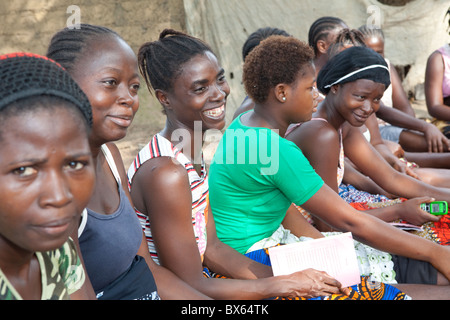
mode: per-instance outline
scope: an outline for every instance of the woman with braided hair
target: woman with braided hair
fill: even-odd
[[[132,299],[156,300],[160,298],[167,299],[207,299],[209,298],[190,287],[168,270],[155,264],[149,254],[146,241],[142,229],[134,211],[128,188],[126,174],[119,150],[113,142],[123,138],[139,107],[138,93],[140,82],[136,55],[127,43],[115,32],[105,27],[86,24],[81,24],[80,29],[64,29],[55,34],[49,46],[47,55],[65,67],[87,96],[92,106],[93,124],[89,137],[97,180],[93,195],[87,205],[86,224],[79,231],[79,242],[86,269],[98,298],[107,300]]]
[[[94,169],[88,137],[92,120],[91,108],[88,99],[66,71],[58,64],[44,57],[29,53],[15,53],[0,56],[0,169],[0,300],[88,299],[94,296],[77,254],[75,242],[70,236],[77,229],[81,214],[92,194],[95,180]]]
[[[325,65],[328,60],[328,49],[330,45],[334,43],[338,34],[344,29],[348,29],[347,24],[341,19],[337,17],[331,16],[324,16],[315,20],[311,25],[308,31],[308,42],[314,52],[314,63],[316,71],[316,77],[321,68]]]

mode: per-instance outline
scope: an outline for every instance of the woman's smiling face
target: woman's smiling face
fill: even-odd
[[[125,137],[128,128],[131,124],[139,105],[138,93],[140,82],[136,57],[129,45],[116,36],[109,36],[93,41],[73,68],[72,76],[87,96],[92,106],[93,118],[93,127],[91,136],[101,143],[112,141],[116,141]]]
[[[0,136],[0,246],[16,247],[29,252],[53,250],[61,246],[78,226],[81,212],[85,207],[92,193],[95,179],[86,126],[74,110],[57,106],[51,109],[39,108],[35,111],[27,111],[8,117],[3,121]]]
[[[336,94],[338,99],[337,106],[338,110],[342,117],[352,125],[358,127],[364,124],[368,117],[373,113],[378,111],[380,105],[380,101],[383,95],[386,85],[366,79],[360,79],[355,81],[343,84],[333,86],[332,90],[327,95]]]
[[[172,121],[176,121],[186,127],[193,129],[194,122],[199,121],[202,125],[202,130],[211,129],[222,129],[225,124],[225,115],[226,101],[230,92],[230,88],[225,78],[224,70],[220,65],[215,55],[209,51],[195,56],[183,65],[180,75],[176,78],[173,84],[173,89],[165,93],[166,100],[162,103],[166,110],[167,115]]]

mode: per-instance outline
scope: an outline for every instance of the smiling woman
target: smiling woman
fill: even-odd
[[[376,109],[385,87],[389,84],[389,74],[383,59],[371,49],[357,47],[346,49],[323,67],[319,73],[318,86],[321,91],[327,94],[326,98],[317,108],[314,117],[320,117],[322,121],[311,120],[315,101],[306,95],[300,100],[298,94],[309,88],[308,84],[314,77],[311,69],[312,51],[293,37],[268,37],[252,51],[246,59],[244,67],[244,84],[255,104],[254,109],[237,117],[227,129],[218,147],[210,169],[210,188],[211,206],[216,223],[219,239],[255,260],[271,264],[266,250],[273,246],[304,241],[306,236],[316,238],[324,236],[313,232],[305,226],[305,220],[299,212],[291,209],[293,202],[327,224],[342,232],[352,232],[353,237],[369,248],[367,252],[372,257],[375,248],[381,251],[387,251],[397,259],[395,265],[399,282],[409,282],[409,275],[418,276],[414,281],[431,284],[447,284],[443,286],[412,287],[408,285],[397,285],[404,293],[384,284],[366,281],[373,271],[372,266],[360,268],[362,279],[361,286],[353,287],[350,294],[330,291],[322,292],[321,299],[404,299],[406,294],[424,299],[448,297],[449,292],[450,266],[446,263],[450,257],[450,249],[393,227],[369,214],[360,213],[342,199],[317,173],[315,163],[307,157],[314,151],[321,156],[314,159],[328,165],[335,185],[340,156],[340,127],[347,119],[357,126],[366,115]],[[235,135],[230,135],[230,129],[246,132],[256,131],[263,140],[271,137],[278,142],[277,152],[280,160],[279,170],[271,175],[259,173],[265,163],[248,161],[244,164],[229,163],[217,160],[241,152],[241,148],[236,148]],[[304,122],[294,129],[286,138],[304,130],[308,132],[301,139],[289,141],[283,137],[288,126],[299,120],[299,108]],[[419,193],[433,190],[442,195],[448,195],[448,191],[434,189],[426,186],[422,189],[412,187],[404,180],[403,189]],[[258,146],[249,144],[245,153],[250,154],[259,153]],[[392,183],[394,174],[390,172],[382,177]],[[360,256],[362,263],[370,263],[366,253]],[[419,201],[412,203],[420,216]],[[442,272],[447,279],[440,278],[436,269]],[[324,92],[324,87],[331,88],[334,92]],[[372,65],[381,65],[381,67],[363,69]],[[257,95],[257,90],[265,90],[265,94]],[[262,77],[255,76],[255,71],[266,76]],[[366,155],[370,161],[377,156]],[[354,242],[359,253],[359,242]],[[432,219],[431,215],[421,214],[426,217]],[[318,284],[325,280],[319,277]],[[402,268],[409,263],[409,269]]]
[[[54,35],[48,49],[48,56],[53,58],[65,67],[84,91],[92,105],[93,125],[89,138],[97,180],[93,194],[87,206],[87,222],[84,228],[79,230],[79,242],[86,269],[98,299],[160,299],[160,294],[164,298],[206,298],[185,284],[167,270],[156,265],[150,257],[142,229],[134,211],[128,188],[126,175],[121,156],[117,147],[113,142],[123,138],[139,107],[138,91],[140,83],[136,56],[130,46],[115,32],[106,27],[82,24],[79,29],[64,29]],[[158,282],[157,289],[153,274]]]
[[[390,79],[387,64],[381,55],[377,54],[371,49],[363,47],[350,47],[337,55],[319,72],[318,87],[325,94],[326,98],[315,113],[313,118],[323,121],[312,121],[299,125],[289,133],[286,138],[299,146],[314,168],[330,187],[337,192],[342,179],[342,172],[336,180],[337,171],[344,172],[344,161],[340,159],[341,152],[369,179],[390,194],[410,199],[401,204],[369,211],[367,212],[381,218],[386,221],[393,221],[397,219],[403,219],[416,224],[440,220],[434,216],[425,213],[418,207],[420,202],[429,201],[433,198],[450,201],[448,189],[435,187],[397,171],[386,162],[368,142],[359,129],[373,113],[380,109],[380,100],[386,87],[390,85]],[[331,227],[315,218],[318,228],[325,232]],[[323,148],[316,148],[319,144]]]
[[[214,216],[209,209],[208,190],[208,177],[203,159],[201,144],[204,131],[210,129],[222,129],[225,123],[224,118],[227,97],[230,91],[224,72],[211,48],[201,40],[173,30],[164,30],[157,41],[145,43],[139,50],[140,67],[149,88],[156,96],[163,107],[167,118],[165,128],[159,133],[141,150],[127,172],[136,211],[146,232],[149,248],[154,258],[201,292],[215,299],[260,299],[278,296],[293,297],[317,294],[317,291],[309,289],[311,282],[303,272],[287,276],[272,277],[270,267],[253,261],[218,240],[215,228]],[[312,66],[309,62],[307,86],[303,81],[296,92],[307,92],[312,103],[314,76]],[[325,276],[331,290],[339,291],[337,281]],[[186,133],[180,142],[176,133],[181,130]],[[215,272],[233,279],[216,276]],[[310,115],[314,106],[311,102]],[[296,103],[290,103],[291,110]]]

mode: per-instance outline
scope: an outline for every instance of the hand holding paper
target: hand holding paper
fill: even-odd
[[[326,272],[340,282],[344,288],[346,287],[360,283],[360,277],[358,264],[351,233],[344,233],[337,235],[327,237],[269,248],[269,254],[274,275],[284,275],[310,268]]]

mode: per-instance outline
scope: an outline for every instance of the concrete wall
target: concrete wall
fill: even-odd
[[[184,30],[184,15],[183,0],[98,0],[94,1],[80,0],[13,0],[13,1],[0,1],[0,20],[2,24],[0,31],[0,52],[4,53],[21,50],[30,51],[43,55],[51,37],[57,30],[61,29],[74,22],[74,11],[68,10],[69,6],[76,5],[80,10],[80,22],[106,26],[115,30],[136,50],[142,42],[155,39],[162,30],[167,27]]]
[[[93,1],[81,0],[1,0],[0,5],[0,20],[2,24],[0,31],[0,54],[18,51],[28,51],[44,55],[50,40],[54,33],[68,25],[76,23],[76,11],[71,10],[71,5],[76,5],[79,10],[80,23],[87,23],[106,26],[116,31],[128,42],[135,52],[143,42],[155,40],[164,28],[172,28],[178,30],[185,30],[185,16],[183,0],[97,0]],[[165,117],[161,112],[161,107],[148,92],[144,84],[139,94],[140,100],[140,108],[126,137],[117,143],[121,151],[127,169],[138,150],[148,141],[150,136],[162,129],[165,123]]]

